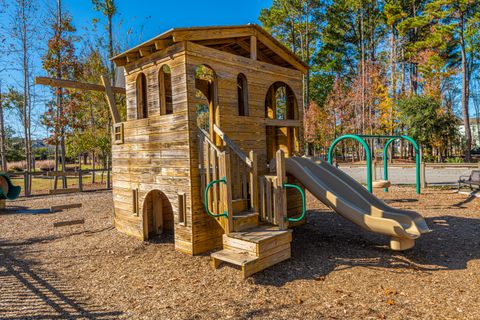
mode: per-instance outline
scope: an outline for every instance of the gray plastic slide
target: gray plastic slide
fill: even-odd
[[[417,238],[422,234],[430,231],[425,221],[421,215],[415,212],[392,208],[369,192],[359,183],[351,177],[339,169],[322,160],[313,161],[308,158],[292,157],[285,159],[287,173],[295,177],[318,199],[339,214],[364,229],[391,237],[390,246],[391,250],[405,250],[413,247]]]

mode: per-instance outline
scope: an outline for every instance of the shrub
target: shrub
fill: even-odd
[[[42,160],[36,162],[36,168],[42,171],[53,171],[55,167],[55,161],[53,160]]]
[[[447,163],[464,163],[464,160],[460,157],[448,157],[450,158],[446,158],[445,161]]]
[[[22,161],[19,161],[15,162],[11,162],[7,164],[7,167],[8,171],[19,172],[24,171],[26,168],[26,162]]]

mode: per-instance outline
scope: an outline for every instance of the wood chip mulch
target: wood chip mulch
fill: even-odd
[[[295,228],[291,259],[244,280],[237,269],[227,266],[212,271],[208,254],[192,257],[174,251],[171,237],[159,238],[151,242],[141,242],[115,231],[112,225],[113,216],[112,193],[102,192],[24,198],[7,203],[7,211],[0,214],[0,319],[310,319],[480,319],[480,199],[450,190],[428,189],[418,197],[412,187],[393,187],[388,194],[378,190],[377,195],[393,206],[417,211],[423,214],[433,232],[419,239],[414,249],[401,253],[388,250],[388,238],[363,231],[313,199],[309,199],[309,213],[306,225]],[[54,205],[81,202],[84,207],[46,214],[44,209]],[[85,224],[59,228],[54,228],[52,223],[85,218]]]

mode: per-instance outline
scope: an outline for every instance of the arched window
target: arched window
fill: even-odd
[[[140,73],[137,77],[136,82],[136,87],[137,109],[137,119],[141,119],[149,117],[148,116],[147,91],[147,82],[146,77],[144,73]]]
[[[172,82],[171,71],[168,65],[163,65],[160,69],[158,75],[159,90],[160,112],[161,115],[168,114],[173,114],[173,103]]]
[[[292,89],[286,84],[282,82],[275,82],[268,90],[265,102],[265,118],[284,120],[289,119],[295,119],[298,117],[297,102],[295,95]]]
[[[249,115],[248,108],[248,89],[247,82],[246,78],[244,74],[240,73],[237,78],[237,88],[238,110],[238,115],[241,116],[247,116]]]
[[[214,123],[216,109],[215,105],[216,97],[216,92],[215,83],[216,77],[213,69],[205,65],[198,65],[195,71],[195,89],[196,87],[195,95],[196,103],[197,123],[198,127],[208,132],[213,136],[213,128],[210,124]]]

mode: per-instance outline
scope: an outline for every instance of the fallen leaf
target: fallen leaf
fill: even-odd
[[[299,298],[297,298],[297,302],[296,300],[297,304],[302,304],[303,302],[303,300]]]
[[[385,295],[389,296],[392,295],[396,295],[397,293],[398,292],[394,289],[384,289]]]
[[[389,305],[393,305],[394,304],[394,300],[390,298],[387,300],[387,304]]]

